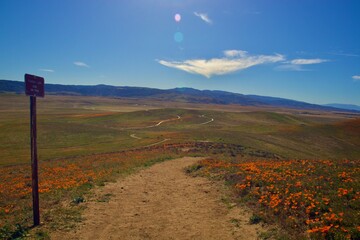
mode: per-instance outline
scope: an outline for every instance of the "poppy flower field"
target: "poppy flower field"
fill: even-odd
[[[289,232],[296,233],[297,237],[320,239],[359,239],[360,235],[360,162],[347,160],[274,160],[252,159],[232,161],[208,159],[200,163],[202,173],[206,175],[220,175],[231,184],[239,199],[245,202],[255,210],[260,217],[266,220],[275,219],[276,224],[280,224]]]
[[[108,181],[113,181],[115,178],[145,166],[149,166],[154,163],[176,157],[180,155],[170,149],[164,151],[164,148],[156,147],[104,154],[97,154],[79,157],[68,158],[50,161],[41,161],[39,167],[39,182],[40,202],[41,214],[45,217],[48,226],[58,220],[54,214],[50,212],[55,208],[64,208],[63,204],[67,205],[71,202],[73,198],[79,197],[83,198],[89,189]],[[19,165],[9,166],[0,168],[0,237],[9,237],[7,234],[14,230],[16,224],[29,228],[32,224],[31,178],[31,169],[29,165]]]

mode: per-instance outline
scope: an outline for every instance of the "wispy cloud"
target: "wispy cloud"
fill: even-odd
[[[248,53],[247,51],[239,50],[227,50],[223,51],[223,52],[225,56],[230,58],[233,57],[245,57]]]
[[[284,64],[276,67],[275,70],[284,71],[310,71],[309,69],[305,69],[304,66],[305,65],[319,64],[321,63],[328,62],[329,60],[317,58],[312,58],[314,59],[292,59],[294,60],[284,62]]]
[[[290,61],[291,64],[300,65],[302,65],[317,64],[329,61],[325,59],[321,59],[317,58],[315,59],[295,59]]]
[[[50,73],[56,72],[54,70],[50,69],[39,69],[40,71],[47,72],[52,72]]]
[[[223,75],[231,73],[240,70],[246,69],[257,65],[269,63],[273,63],[285,60],[284,56],[279,54],[271,55],[248,55],[246,51],[236,50],[228,50],[223,52],[225,57],[221,58],[201,59],[193,59],[182,61],[174,61],[156,60],[161,64],[165,66],[178,69],[194,74],[199,74],[209,78],[214,75]]]
[[[194,12],[194,15],[198,17],[204,21],[209,24],[212,24],[213,21],[210,19],[206,13],[202,13]]]
[[[308,69],[304,69],[302,65],[290,64],[285,64],[281,65],[277,66],[276,65],[275,70],[282,71],[309,71]]]
[[[355,75],[351,77],[353,78],[351,79],[354,79],[354,81],[360,81],[360,75]]]
[[[342,51],[339,51],[335,52],[329,52],[328,54],[340,56],[351,57],[359,57],[360,55],[352,53],[347,53]]]
[[[87,64],[83,62],[79,61],[75,61],[74,64],[75,65],[81,67],[85,67],[89,68],[90,66]]]

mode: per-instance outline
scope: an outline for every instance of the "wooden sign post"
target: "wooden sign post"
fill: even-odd
[[[32,188],[33,210],[33,216],[34,226],[40,225],[40,215],[39,202],[38,179],[38,170],[37,147],[37,137],[36,114],[36,97],[44,97],[44,78],[32,75],[25,74],[25,92],[27,96],[30,96],[30,122],[31,144],[31,156],[32,178]]]

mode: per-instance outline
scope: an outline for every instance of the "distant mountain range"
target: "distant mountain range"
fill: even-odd
[[[360,111],[360,106],[356,105],[348,104],[342,104],[333,103],[329,104],[325,104],[324,106],[334,107],[337,108],[342,109],[353,110]]]
[[[241,94],[215,90],[199,90],[191,88],[177,88],[165,90],[152,88],[136,87],[124,87],[105,85],[73,85],[45,84],[45,94],[69,95],[90,96],[116,97],[127,98],[149,98],[170,101],[177,101],[194,103],[215,104],[236,104],[246,106],[266,106],[299,109],[331,111],[340,111],[356,112],[360,111],[360,107],[355,105],[344,105],[340,104],[320,105],[312,104],[304,102],[281,98]],[[24,82],[4,80],[0,80],[0,92],[7,92],[24,93]]]

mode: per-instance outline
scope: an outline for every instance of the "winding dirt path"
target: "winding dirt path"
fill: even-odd
[[[198,124],[200,125],[204,125],[210,123],[214,121],[214,118],[209,119],[211,120]],[[200,115],[200,117],[205,118],[209,118],[204,115]]]
[[[167,120],[162,120],[159,122],[157,124],[143,127],[135,127],[123,128],[120,130],[138,130],[142,129],[153,128],[159,126],[163,123],[177,120],[181,119],[181,115],[180,117],[178,114],[176,118],[165,119]]]
[[[84,216],[85,220],[78,229],[68,233],[54,233],[51,239],[158,239],[219,239],[223,240],[232,239],[244,239],[249,240],[257,238],[257,231],[261,230],[259,225],[248,225],[250,214],[245,210],[237,207],[229,208],[221,199],[224,195],[225,189],[221,184],[212,182],[205,178],[188,176],[184,172],[184,168],[199,161],[199,158],[191,158],[187,157],[160,163],[139,172],[95,190],[95,199],[108,194],[112,195],[109,202],[92,201],[85,203],[88,207],[85,211]]]
[[[130,137],[136,139],[140,139],[138,140],[143,139],[137,136],[135,135],[137,134],[131,134]]]

